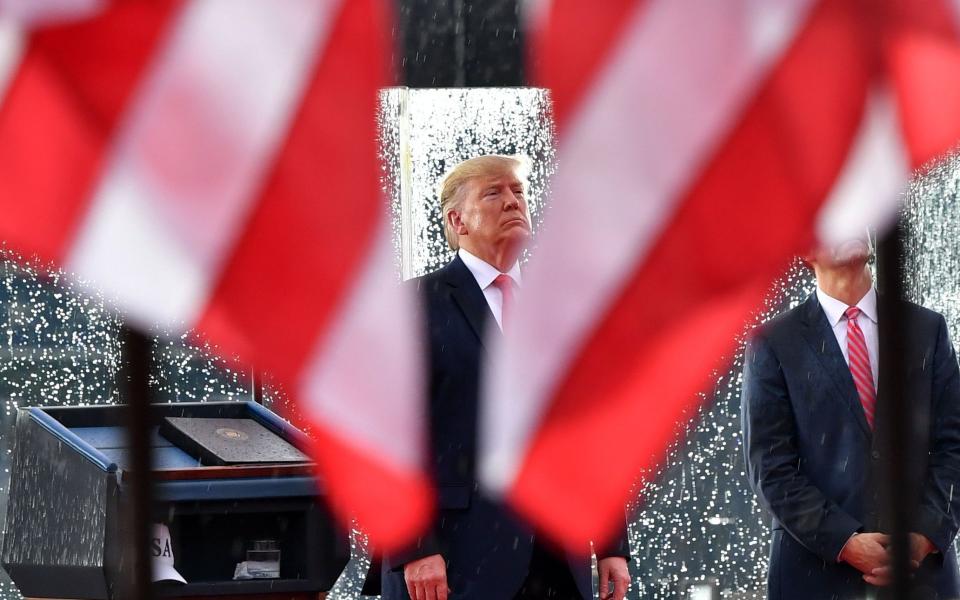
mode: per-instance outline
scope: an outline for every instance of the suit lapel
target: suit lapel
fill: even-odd
[[[493,316],[483,293],[472,274],[459,257],[455,256],[447,268],[446,284],[450,287],[451,295],[475,333],[480,343],[484,346],[484,335],[487,319]]]
[[[813,293],[805,303],[803,309],[803,337],[831,381],[839,399],[847,405],[863,433],[869,438],[873,436],[868,424],[850,371],[831,327],[815,295]]]

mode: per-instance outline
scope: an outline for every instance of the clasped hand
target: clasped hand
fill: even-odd
[[[840,560],[849,564],[863,573],[863,578],[868,584],[880,587],[889,585],[891,578],[891,573],[890,539],[888,535],[880,533],[862,533],[852,537],[844,547],[840,556]],[[915,533],[910,533],[910,546],[911,568],[916,569],[928,555],[936,550],[934,546],[925,536]]]
[[[407,563],[404,567],[404,578],[411,600],[447,600],[449,591],[447,584],[446,567],[445,561],[441,555],[435,554]]]

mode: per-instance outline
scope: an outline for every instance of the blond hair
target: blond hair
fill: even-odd
[[[479,156],[462,161],[449,170],[441,180],[438,193],[443,221],[445,237],[451,249],[455,251],[459,249],[459,236],[450,224],[449,213],[457,209],[463,199],[463,189],[465,184],[473,178],[490,175],[507,171],[511,172],[521,180],[526,188],[527,180],[530,170],[530,159],[523,155],[503,155],[491,154]]]

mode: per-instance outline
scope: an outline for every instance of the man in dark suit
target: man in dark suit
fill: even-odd
[[[440,196],[447,240],[457,254],[447,266],[414,281],[425,304],[429,345],[430,422],[433,477],[438,491],[438,514],[432,527],[412,548],[383,558],[383,599],[443,600],[447,598],[491,600],[547,598],[561,600],[593,597],[588,547],[578,557],[559,554],[524,523],[478,491],[475,474],[479,391],[485,336],[509,326],[513,294],[523,284],[518,259],[530,235],[529,215],[525,197],[525,162],[518,157],[492,156],[475,157],[456,166],[443,180]],[[608,548],[597,548],[601,586],[614,585],[613,593],[600,592],[602,597],[623,600],[629,581],[625,533]]]
[[[889,584],[889,540],[878,508],[879,466],[884,459],[874,426],[885,418],[877,413],[876,392],[879,381],[890,375],[886,364],[878,364],[880,346],[876,293],[867,264],[870,249],[865,238],[820,251],[806,259],[816,273],[817,289],[803,304],[774,318],[754,332],[745,356],[741,410],[748,475],[761,504],[772,514],[772,543],[768,579],[769,598],[802,600],[864,598],[871,589]],[[911,406],[923,428],[916,441],[929,449],[916,464],[923,481],[918,491],[919,507],[912,522],[911,551],[918,586],[926,598],[960,598],[960,585],[953,541],[960,525],[960,373],[943,316],[908,302],[904,307],[905,351],[901,357]]]

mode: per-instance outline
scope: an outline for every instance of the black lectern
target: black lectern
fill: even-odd
[[[162,586],[157,590],[161,596],[182,598],[313,599],[330,589],[349,559],[348,534],[334,525],[324,502],[322,484],[313,476],[313,466],[302,453],[307,444],[305,435],[259,404],[250,402],[164,403],[154,406],[156,424],[151,437],[154,459],[155,521],[168,526],[177,571],[188,583]],[[25,597],[38,598],[115,599],[123,567],[130,568],[130,559],[125,560],[125,480],[128,451],[120,406],[23,408],[18,413],[2,564]],[[278,570],[272,577],[234,580],[236,566],[250,556],[251,545],[265,540],[280,558]]]

